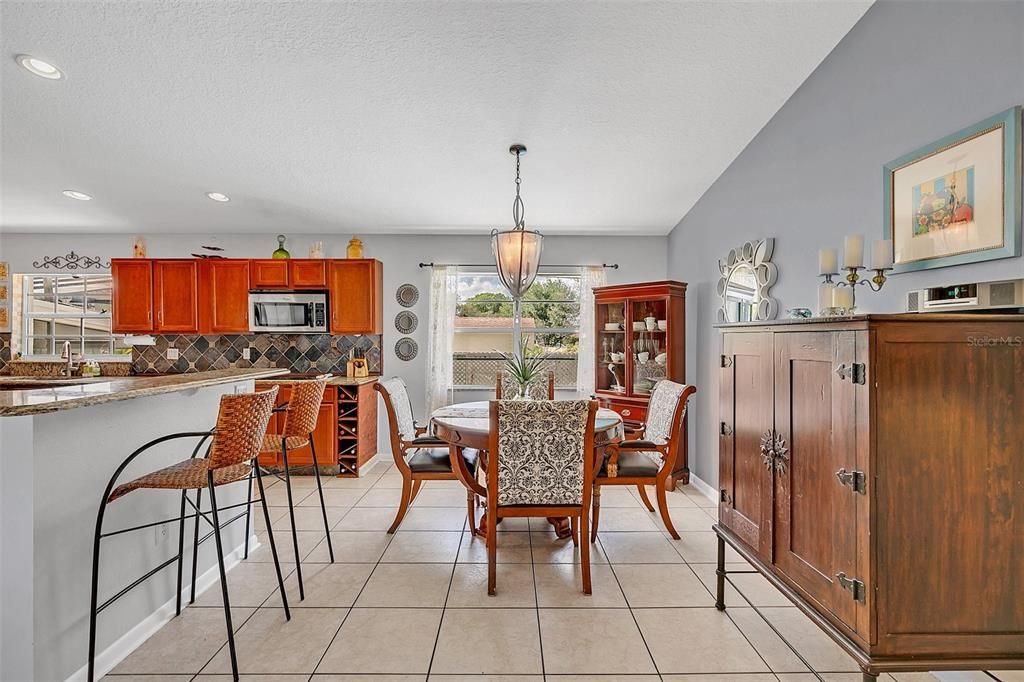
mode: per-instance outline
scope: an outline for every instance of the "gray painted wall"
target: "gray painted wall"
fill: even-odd
[[[488,235],[369,235],[363,237],[365,256],[382,260],[384,267],[384,307],[385,329],[383,348],[384,375],[399,375],[407,382],[417,417],[423,421],[426,385],[430,270],[416,267],[419,262],[484,264],[492,261]],[[607,271],[609,284],[665,279],[666,273],[665,249],[667,237],[547,236],[544,247],[544,263],[577,265],[618,262],[620,269]],[[0,233],[0,259],[10,262],[12,272],[22,274],[40,271],[31,264],[45,256],[63,255],[72,250],[82,256],[131,257],[133,236],[121,234],[91,235],[66,234],[62,235]],[[406,281],[415,284],[421,292],[421,299],[412,309],[421,321],[412,336],[419,346],[419,355],[411,362],[400,361],[394,353],[394,345],[399,336],[393,325],[395,315],[401,310],[394,297],[397,287]],[[205,235],[146,235],[147,255],[154,258],[188,257],[209,239]],[[278,244],[272,235],[218,235],[217,241],[228,257],[268,257]],[[312,241],[323,240],[326,257],[344,257],[349,235],[321,235],[295,234],[289,236],[287,246],[294,257],[305,257]],[[381,408],[379,450],[390,453],[385,417]],[[466,395],[456,399],[481,399],[475,395]]]
[[[774,290],[782,311],[795,306],[816,307],[817,249],[827,246],[841,247],[843,234],[862,232],[868,241],[882,237],[882,166],[888,161],[1024,101],[1024,2],[880,2],[874,5],[669,235],[668,277],[688,282],[688,377],[699,389],[691,415],[691,465],[699,478],[718,485],[718,379],[714,361],[719,351],[719,334],[715,328],[717,260],[748,239],[775,236],[779,281]],[[1024,276],[1024,263],[1020,257],[992,262],[893,276],[880,294],[858,294],[859,308],[866,312],[900,312],[907,290],[973,281]]]

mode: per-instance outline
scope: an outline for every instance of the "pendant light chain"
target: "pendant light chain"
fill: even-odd
[[[514,230],[525,230],[525,206],[520,194],[521,188],[520,163],[520,150],[515,150],[516,162],[516,176],[515,180],[516,188],[516,194],[513,206],[513,210]]]

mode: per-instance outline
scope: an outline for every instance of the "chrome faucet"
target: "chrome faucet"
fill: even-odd
[[[73,355],[71,351],[70,341],[64,341],[62,348],[61,359],[66,361],[63,373],[65,377],[69,378],[73,376],[74,366]]]

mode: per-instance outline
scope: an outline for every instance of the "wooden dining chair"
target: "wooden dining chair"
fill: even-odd
[[[529,385],[528,388],[529,397],[535,400],[555,400],[555,376],[553,371],[548,371],[546,377],[546,396],[544,393],[544,384],[537,382]],[[500,371],[496,374],[495,387],[495,398],[502,401],[503,395],[507,395],[515,388],[515,381],[504,371]]]
[[[399,508],[394,521],[387,532],[394,533],[404,518],[411,504],[417,496],[423,482],[427,480],[459,480],[452,468],[448,442],[427,433],[427,427],[419,425],[414,419],[413,412],[406,385],[402,379],[395,377],[374,384],[383,399],[388,417],[392,452],[396,467],[403,478],[402,495]],[[475,477],[479,451],[469,448],[457,448],[463,459],[468,475]],[[471,532],[475,537],[477,528],[475,516],[476,496],[473,491],[467,489],[467,511]]]
[[[655,511],[644,486],[655,485],[660,515],[668,532],[676,540],[681,539],[672,523],[667,504],[667,481],[674,469],[680,448],[686,448],[681,432],[689,398],[696,392],[696,387],[662,379],[655,387],[651,395],[645,425],[630,434],[631,439],[608,445],[603,463],[594,483],[593,516],[591,541],[596,541],[599,520],[601,487],[609,485],[636,485],[643,503],[650,512]]]
[[[578,525],[582,568],[583,593],[592,594],[588,524],[594,474],[594,428],[598,401],[574,400],[560,401],[503,400],[489,402],[490,438],[487,467],[487,515],[488,595],[496,594],[497,523],[504,517],[568,517]]]

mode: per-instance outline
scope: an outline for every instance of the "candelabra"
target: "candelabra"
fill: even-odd
[[[830,315],[837,315],[853,313],[856,309],[856,294],[858,286],[867,285],[872,291],[879,292],[887,281],[886,272],[891,271],[891,267],[873,269],[875,274],[870,279],[861,276],[860,271],[869,269],[861,266],[843,268],[847,273],[842,281],[833,280],[841,273],[823,273],[824,283],[836,289],[832,301],[832,305],[826,309]],[[848,301],[844,301],[838,290],[842,287],[849,288],[850,293]]]
[[[873,244],[870,270],[876,274],[869,279],[860,275],[861,271],[869,269],[864,266],[864,241],[862,236],[854,234],[845,237],[843,267],[839,268],[839,261],[836,249],[826,248],[819,251],[819,275],[825,279],[819,289],[819,302],[820,314],[827,316],[850,314],[856,310],[856,292],[858,286],[866,285],[873,291],[880,291],[887,280],[886,273],[892,269],[892,242],[888,240],[878,240]],[[840,270],[845,270],[846,274],[843,282],[833,279],[840,275]]]

